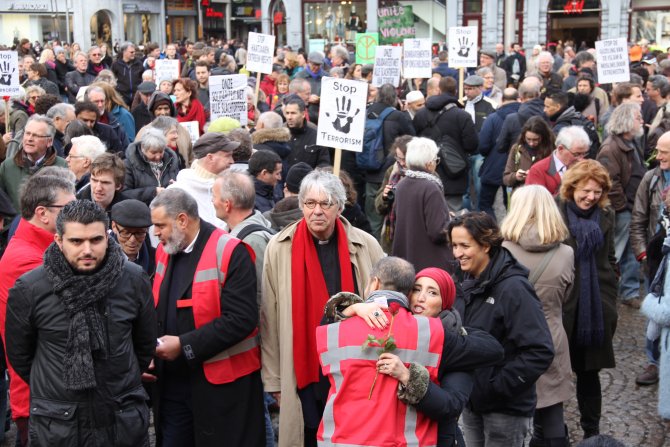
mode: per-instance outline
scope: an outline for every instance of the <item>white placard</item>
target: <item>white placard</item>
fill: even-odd
[[[178,123],[188,130],[191,140],[192,144],[194,144],[199,137],[199,122],[197,121],[191,121],[187,122],[184,122]]]
[[[403,54],[403,74],[405,78],[430,78],[432,75],[432,60],[431,43],[429,39],[404,39]]]
[[[316,145],[358,152],[362,151],[365,125],[366,105],[368,85],[364,82],[330,77],[322,77],[321,84],[320,109]]]
[[[247,100],[246,96],[247,80],[247,75],[235,74],[237,75],[230,75],[210,76],[209,81],[209,98],[210,116],[212,121],[220,117],[229,117],[238,120],[243,127],[247,124]]]
[[[597,41],[595,43],[597,62],[598,83],[630,82],[629,59],[628,48],[626,38],[620,38]]]
[[[448,63],[451,68],[465,67],[478,67],[477,47],[478,49],[478,27],[469,26],[467,27],[450,27],[448,35],[449,48],[448,53]]]
[[[179,60],[159,59],[155,61],[154,71],[156,84],[159,84],[161,80],[167,79],[172,80],[180,78],[180,64]]]
[[[14,96],[20,94],[21,88],[19,80],[18,57],[17,53],[14,51],[0,51],[0,96]]]
[[[391,84],[395,87],[399,87],[401,72],[401,60],[402,48],[398,46],[378,46],[376,50],[374,67],[372,85],[379,87],[385,84]]]
[[[275,43],[275,36],[251,32],[248,35],[248,44],[246,69],[252,72],[258,72],[268,74],[272,73],[272,69]]]

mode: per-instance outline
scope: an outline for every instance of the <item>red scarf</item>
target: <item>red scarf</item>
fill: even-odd
[[[329,295],[312,236],[308,230],[306,222],[303,218],[297,225],[293,240],[291,262],[293,341],[293,358],[298,390],[304,388],[308,385],[319,381],[319,361],[316,346],[316,328],[320,324]],[[348,239],[343,225],[339,219],[336,222],[337,241],[341,278],[341,287],[342,291],[354,292],[354,283],[348,246]]]

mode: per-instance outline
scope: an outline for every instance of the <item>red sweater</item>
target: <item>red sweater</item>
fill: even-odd
[[[544,186],[554,196],[558,194],[561,184],[561,177],[557,171],[553,157],[553,153],[547,157],[537,162],[529,169],[527,177],[525,181],[525,185],[535,184]]]

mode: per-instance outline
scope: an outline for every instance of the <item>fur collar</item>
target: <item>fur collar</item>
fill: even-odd
[[[281,142],[289,142],[291,135],[289,129],[284,127],[279,128],[263,128],[255,131],[252,135],[252,144],[262,144],[268,142],[274,141]]]

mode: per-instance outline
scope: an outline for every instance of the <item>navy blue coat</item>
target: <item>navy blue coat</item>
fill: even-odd
[[[546,120],[544,113],[544,100],[541,98],[536,98],[532,100],[521,104],[519,111],[515,114],[511,114],[506,117],[499,135],[498,141],[495,148],[496,151],[507,155],[511,147],[517,140],[523,126],[530,117],[535,116],[541,116]]]
[[[482,183],[490,185],[502,185],[502,178],[507,159],[507,154],[501,153],[494,150],[506,117],[513,113],[517,113],[521,105],[519,102],[513,102],[502,106],[485,120],[479,135],[479,153],[485,158],[480,168],[479,173],[480,179]]]

